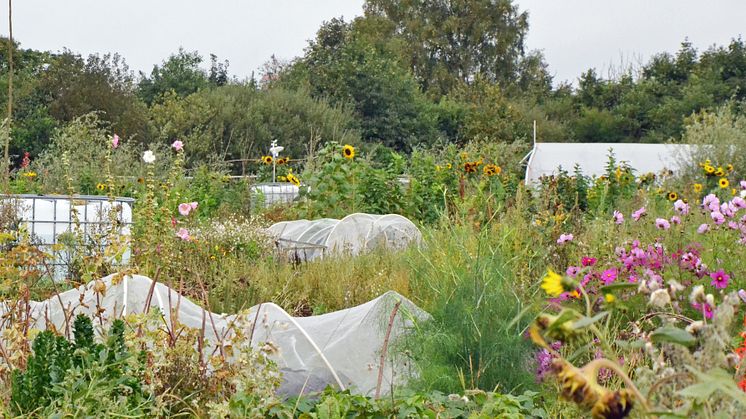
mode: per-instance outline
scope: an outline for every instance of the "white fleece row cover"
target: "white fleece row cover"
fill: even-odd
[[[576,164],[580,166],[582,173],[588,176],[600,176],[605,174],[610,150],[613,154],[617,162],[626,162],[639,174],[651,172],[658,173],[665,169],[678,170],[691,154],[693,145],[681,144],[649,144],[627,143],[536,143],[530,155],[525,175],[525,181],[526,185],[538,184],[540,176],[556,175],[560,167],[566,171],[572,173]]]
[[[103,309],[102,316],[105,326],[115,319],[134,313],[143,313],[146,307],[159,310],[166,324],[171,324],[171,315],[178,316],[178,322],[190,328],[199,329],[204,325],[209,355],[219,349],[219,345],[229,345],[237,323],[241,324],[243,336],[252,336],[251,345],[257,349],[269,343],[277,349],[269,356],[275,361],[283,375],[282,394],[295,395],[323,390],[326,386],[347,389],[359,394],[372,395],[377,388],[382,349],[395,304],[400,303],[391,327],[389,345],[383,366],[381,394],[387,394],[393,386],[404,384],[411,373],[407,360],[391,347],[411,329],[416,321],[428,319],[429,315],[403,296],[390,291],[362,305],[322,315],[306,317],[293,317],[274,303],[259,304],[242,313],[240,321],[237,316],[209,312],[164,284],[139,275],[126,276],[115,282],[113,274],[102,279],[106,287],[105,295],[97,295],[93,288],[95,282],[61,293],[41,302],[31,302],[32,328],[43,330],[51,325],[62,333],[71,334],[72,320],[78,314],[83,313],[94,319],[94,324],[99,325],[99,320],[93,316],[99,309]],[[7,312],[9,306],[4,302],[0,311]]]
[[[312,260],[326,255],[341,254],[357,255],[381,247],[393,249],[401,249],[413,244],[419,244],[422,239],[422,234],[415,224],[405,217],[395,214],[380,215],[360,213],[353,213],[341,219],[327,219],[285,221],[274,224],[267,229],[268,234],[276,240],[280,249],[289,252],[294,252],[294,258],[301,260]]]

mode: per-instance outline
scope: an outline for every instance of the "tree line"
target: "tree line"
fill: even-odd
[[[286,62],[272,57],[256,76],[241,80],[229,74],[229,61],[181,49],[146,73],[135,74],[118,54],[95,54],[85,57],[68,49],[56,53],[23,48],[13,43],[13,111],[11,151],[17,165],[24,151],[36,156],[48,147],[57,130],[79,117],[95,112],[100,123],[127,140],[144,144],[165,143],[177,137],[189,142],[192,163],[257,158],[274,138],[284,145],[293,157],[302,157],[313,144],[330,140],[367,147],[387,147],[400,152],[446,143],[463,144],[473,140],[520,142],[530,141],[532,121],[537,120],[540,140],[576,142],[660,142],[680,138],[686,120],[699,111],[714,109],[726,102],[735,103],[738,112],[746,94],[746,45],[741,38],[699,52],[685,39],[678,51],[659,53],[637,68],[620,69],[614,77],[603,77],[593,68],[579,75],[576,85],[554,82],[542,53],[526,50],[525,39],[529,29],[529,15],[510,0],[366,0],[363,15],[348,22],[338,17],[324,23],[300,56]],[[0,40],[0,100],[7,101],[9,40]]]

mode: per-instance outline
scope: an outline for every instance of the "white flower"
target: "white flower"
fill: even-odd
[[[144,152],[143,157],[143,161],[148,164],[150,164],[154,163],[155,159],[156,159],[154,153],[150,150],[148,150]]]
[[[658,307],[664,307],[670,303],[671,301],[670,295],[666,289],[658,289],[651,294],[649,304]]]

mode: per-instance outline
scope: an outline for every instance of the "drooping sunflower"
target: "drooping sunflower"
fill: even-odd
[[[287,181],[291,183],[296,186],[300,186],[300,180],[296,176],[291,173],[288,173],[286,177]]]
[[[261,161],[266,165],[272,164],[273,161],[272,156],[266,155],[264,156],[262,156]]]
[[[343,152],[343,156],[348,159],[353,159],[355,156],[355,151],[354,147],[348,144],[344,144],[342,152]]]
[[[678,196],[677,192],[673,191],[670,191],[667,196],[669,201],[671,201],[673,202],[678,200]]]
[[[694,192],[699,193],[702,191],[703,187],[703,185],[699,183],[695,183],[693,186],[693,188]]]
[[[729,187],[729,183],[728,179],[723,177],[724,178],[720,178],[718,182],[718,186],[723,189],[725,189]]]
[[[718,167],[715,172],[715,176],[720,177],[721,177],[725,176],[726,172],[725,171],[722,167]]]
[[[729,172],[733,172],[734,170],[734,166],[731,164],[727,164],[726,166],[726,170]]]

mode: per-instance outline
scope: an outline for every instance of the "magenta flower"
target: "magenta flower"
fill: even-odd
[[[729,275],[725,273],[723,269],[711,273],[710,276],[712,278],[711,285],[712,285],[719,289],[723,289],[727,287],[730,279]]]
[[[699,234],[703,234],[709,231],[710,230],[710,226],[708,224],[704,223],[698,227],[697,231]]]
[[[655,222],[657,228],[659,229],[666,230],[670,228],[670,224],[668,220],[661,218],[657,218]]]
[[[183,148],[183,142],[179,140],[175,140],[172,144],[171,147],[175,149],[177,152],[182,150]]]
[[[613,220],[615,223],[616,224],[622,224],[624,221],[624,217],[622,213],[616,210],[614,210],[613,215]]]
[[[181,215],[185,217],[189,215],[192,210],[193,209],[191,204],[189,203],[182,203],[178,205],[178,210]]]
[[[720,225],[724,223],[725,222],[725,218],[722,213],[718,212],[719,211],[715,211],[711,213],[711,218],[712,218],[716,225]]]
[[[561,245],[564,244],[573,240],[574,236],[571,234],[561,234],[556,243]]]
[[[603,284],[608,285],[612,283],[616,280],[617,276],[617,271],[615,268],[611,268],[604,271],[601,275],[601,280],[605,283]]]
[[[704,313],[705,318],[710,320],[713,316],[713,310],[711,306],[707,303],[692,303],[692,307],[696,310],[701,313]]]
[[[581,261],[581,265],[584,267],[594,266],[597,261],[597,259],[592,257],[583,257]]]
[[[119,148],[118,147],[120,140],[119,136],[116,134],[114,134],[111,143],[113,149]]]
[[[674,208],[679,214],[684,215],[688,214],[689,210],[690,209],[688,204],[683,201],[684,200],[678,199],[674,204]]]
[[[184,228],[180,228],[176,234],[181,240],[188,241],[192,238],[191,237],[189,234],[188,230]]]
[[[643,207],[632,213],[632,218],[636,221],[638,221],[642,216],[646,215],[646,211],[645,207]]]

